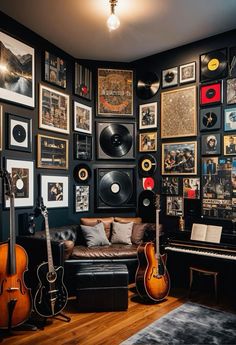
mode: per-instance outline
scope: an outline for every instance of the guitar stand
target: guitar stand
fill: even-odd
[[[58,319],[62,321],[69,322],[71,321],[71,317],[69,317],[63,313],[58,313],[57,315],[53,316],[53,318],[57,318],[59,315],[60,319],[59,317]]]

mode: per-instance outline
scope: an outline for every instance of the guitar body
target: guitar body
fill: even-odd
[[[60,313],[64,308],[66,306],[68,295],[66,288],[63,282],[64,268],[61,266],[55,269],[49,273],[48,264],[49,263],[45,262],[38,266],[37,273],[38,278],[40,283],[39,282],[39,287],[35,295],[34,302],[34,307],[37,313],[42,316],[48,318],[46,317],[51,317]]]
[[[141,297],[152,302],[157,302],[161,301],[168,295],[170,287],[170,282],[169,275],[165,266],[167,257],[166,254],[160,256],[159,261],[156,256],[154,243],[149,242],[141,244],[138,248],[138,259],[139,263],[135,278],[137,291]]]

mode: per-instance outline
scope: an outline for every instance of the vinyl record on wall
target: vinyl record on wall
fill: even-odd
[[[155,215],[155,196],[156,196],[154,192],[150,190],[145,190],[140,193],[138,203],[139,214],[145,216],[143,217],[147,217],[149,214],[150,218],[154,213]]]
[[[142,183],[143,181],[143,189],[146,190],[153,190],[155,185],[155,182],[153,178],[151,177],[144,177]]]
[[[221,102],[223,101],[222,90],[222,83],[221,81],[213,83],[205,84],[200,85],[200,106],[210,105],[223,103]]]
[[[137,83],[137,95],[140,99],[144,99],[144,100],[148,99],[152,97],[158,92],[160,85],[160,81],[158,76],[153,72],[148,72],[144,75],[140,77]]]
[[[73,174],[74,178],[77,183],[84,183],[88,181],[90,179],[91,175],[91,171],[88,165],[86,164],[78,164],[74,169]]]
[[[135,136],[135,130],[134,123],[98,123],[96,128],[97,132],[97,159],[113,159],[117,160],[122,159],[132,159],[135,157],[134,148],[134,144],[133,140]]]
[[[153,176],[154,173],[156,169],[157,164],[156,160],[154,156],[150,154],[144,154],[139,160],[138,165],[139,171],[139,175],[143,177]]]
[[[201,81],[214,80],[219,78],[223,78],[227,76],[228,67],[227,60],[227,53],[226,49],[222,49],[220,50],[215,51],[205,54],[201,55],[200,59],[201,67]]]
[[[96,201],[96,209],[118,209],[133,208],[136,206],[135,197],[134,168],[118,168],[114,167],[112,168],[98,168],[96,172],[96,190],[97,194]]]

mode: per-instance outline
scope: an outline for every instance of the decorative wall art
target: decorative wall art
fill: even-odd
[[[38,135],[37,150],[37,168],[58,169],[68,169],[68,140],[56,137],[47,136],[43,135]]]
[[[75,94],[86,99],[91,100],[92,98],[92,73],[90,69],[78,63],[75,63]]]
[[[183,216],[184,214],[184,202],[183,197],[175,196],[167,196],[166,199],[166,214],[170,216]]]
[[[162,88],[168,88],[166,87],[176,86],[178,83],[178,67],[174,67],[162,71]]]
[[[229,77],[234,78],[232,77],[236,77],[236,47],[232,47],[231,49],[230,47],[230,55],[229,53],[230,57],[229,70]]]
[[[76,102],[74,102],[74,130],[77,131],[89,134],[93,133],[92,132],[92,107],[87,106],[83,104]]]
[[[41,175],[41,195],[44,201],[44,203],[47,208],[51,208],[68,207],[68,176],[57,176]]]
[[[226,135],[228,136],[224,136],[224,154],[227,155],[236,155],[236,135]]]
[[[3,137],[2,139],[3,131],[3,119],[2,121],[3,113],[3,108],[1,104],[0,106],[0,151],[2,151],[3,147]]]
[[[204,84],[200,85],[200,106],[211,105],[217,104],[221,104],[223,101],[222,83],[220,80],[219,82],[208,84]]]
[[[89,186],[75,186],[75,212],[88,212],[89,210]]]
[[[74,134],[74,158],[80,160],[91,160],[92,158],[92,137],[84,134]]]
[[[227,80],[227,104],[236,104],[236,78],[232,78]]]
[[[200,57],[200,77],[201,81],[214,80],[221,78],[223,78],[227,76],[228,69],[227,58],[227,51],[224,47],[224,49],[222,49],[203,54]]]
[[[224,131],[232,131],[236,130],[236,107],[231,107],[229,108],[225,108],[224,111]]]
[[[129,70],[105,69],[98,69],[98,85],[97,114],[101,116],[133,116],[133,71]]]
[[[162,177],[161,193],[167,195],[179,195],[179,178],[177,177]]]
[[[178,89],[165,92],[162,92],[161,97],[161,138],[169,138],[184,137],[193,136],[197,135],[197,124],[196,101],[196,86],[192,86],[184,88]]]
[[[34,49],[20,41],[0,31],[0,61],[1,65],[0,76],[0,97],[1,99],[21,104],[30,107],[35,107],[35,53]]]
[[[69,115],[70,105],[69,101],[70,99],[69,95],[60,92],[51,88],[45,86],[41,84],[40,87],[39,112],[39,127],[45,129],[62,133],[69,134],[69,128],[70,122]]]
[[[202,135],[201,140],[201,151],[202,155],[217,155],[221,154],[221,134],[219,133],[210,133],[212,134],[208,134]]]
[[[179,67],[180,71],[180,84],[182,84],[194,82],[196,81],[196,63],[195,61],[190,63],[182,65]]]
[[[45,81],[46,81],[66,89],[66,82],[67,84],[66,77],[66,62],[61,58],[54,55],[47,51],[45,51]]]
[[[157,104],[155,101],[154,103],[150,103],[141,105],[139,107],[139,129],[145,129],[156,128],[157,126]]]
[[[187,199],[200,199],[200,178],[184,178],[183,181],[183,197]]]
[[[157,149],[157,133],[155,132],[147,132],[143,133],[140,133],[139,136],[139,151],[142,152],[147,152],[156,151]]]
[[[205,108],[200,110],[200,131],[207,131],[216,130],[221,128],[221,107],[219,106],[217,107]]]
[[[8,149],[15,150],[30,152],[31,152],[32,146],[32,120],[29,118],[19,116],[11,114],[7,114],[7,118],[8,138]]]

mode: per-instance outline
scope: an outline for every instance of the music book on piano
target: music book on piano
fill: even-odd
[[[220,243],[221,236],[222,232],[222,226],[218,226],[202,224],[194,223],[192,226],[191,236],[191,240],[202,241],[216,243]]]

